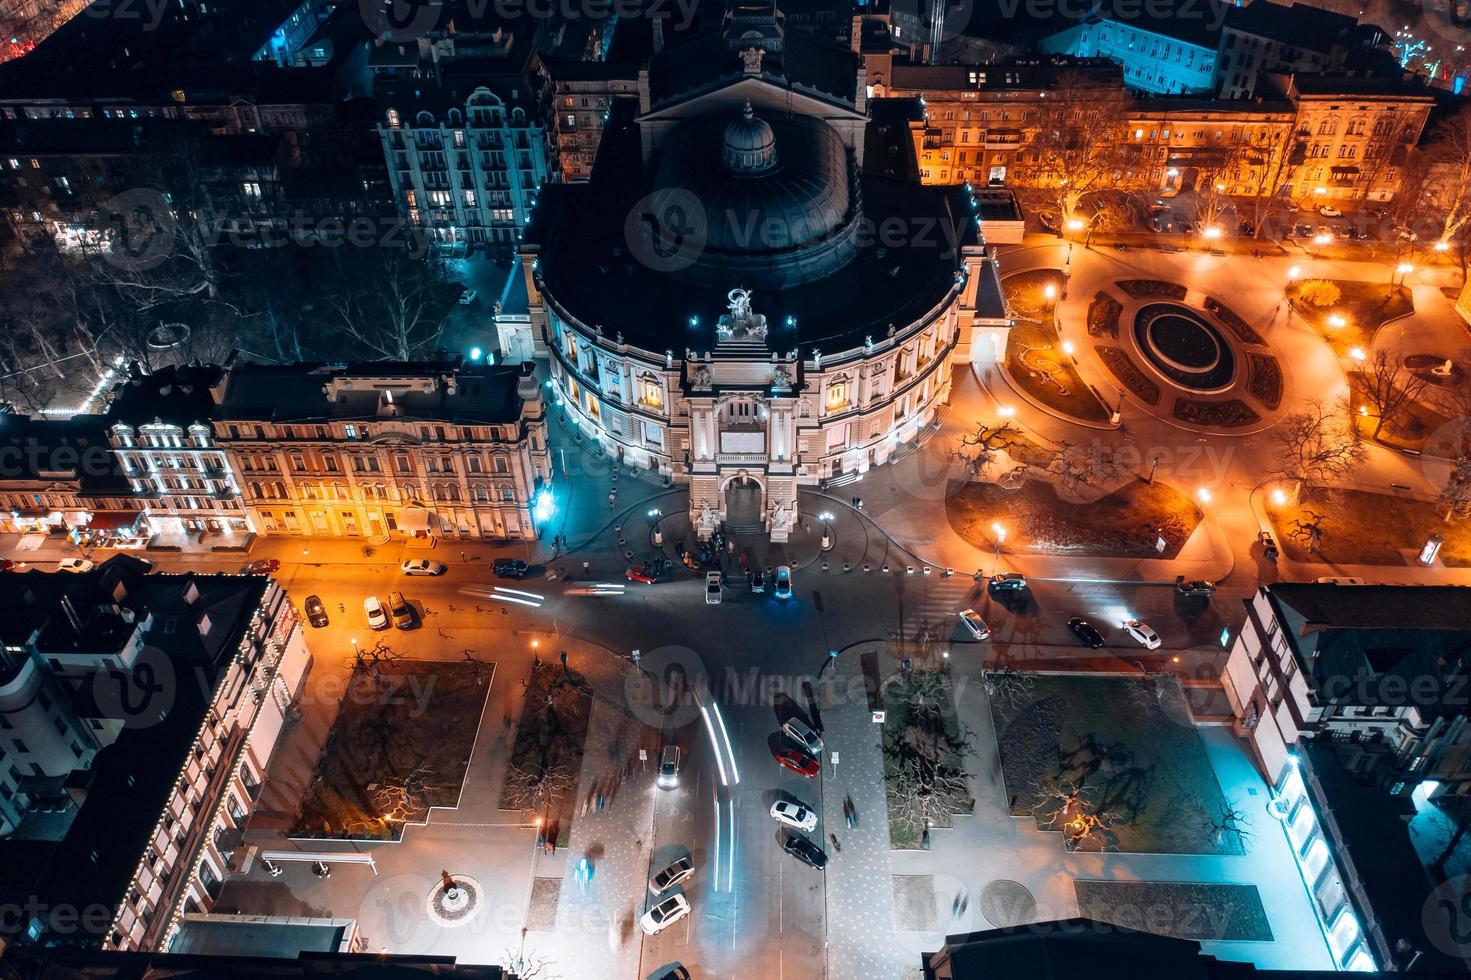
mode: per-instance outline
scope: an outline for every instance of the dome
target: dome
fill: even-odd
[[[783,286],[826,276],[844,266],[857,252],[861,197],[853,162],[838,132],[821,120],[804,117],[781,118],[770,122],[756,118],[749,104],[735,121],[726,115],[693,119],[677,126],[663,142],[653,169],[651,194],[654,213],[663,213],[662,199],[684,214],[692,198],[698,201],[703,238],[698,259],[679,274],[710,285]],[[723,166],[712,159],[718,151]]]
[[[763,120],[756,118],[751,103],[747,101],[741,117],[728,125],[724,133],[722,157],[726,169],[735,175],[759,175],[773,170],[778,164],[775,147],[775,137],[771,126]]]

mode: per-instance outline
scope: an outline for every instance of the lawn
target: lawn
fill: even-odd
[[[1471,567],[1471,521],[1444,522],[1444,513],[1436,503],[1353,490],[1313,488],[1303,493],[1301,505],[1269,503],[1267,509],[1275,528],[1277,540],[1293,561],[1404,566],[1404,551],[1418,551],[1432,533],[1444,536],[1439,559],[1449,567]],[[1290,536],[1294,521],[1302,517],[1303,508],[1323,517],[1321,555],[1310,554],[1303,541]]]
[[[1354,347],[1369,351],[1374,335],[1382,324],[1389,320],[1413,313],[1414,307],[1410,291],[1405,286],[1349,280],[1302,280],[1288,287],[1287,296],[1293,310],[1322,335],[1338,357],[1347,357]],[[1308,304],[1300,297],[1304,284],[1316,281],[1327,281],[1338,287],[1341,296],[1337,303],[1324,307]],[[1342,325],[1335,325],[1331,318],[1336,316],[1343,319]]]
[[[1081,786],[1082,808],[1105,817],[1112,838],[1091,837],[1080,842],[1077,850],[1111,849],[1136,853],[1243,854],[1240,840],[1214,833],[1209,821],[1226,803],[1179,686],[1159,678],[1072,674],[1061,675],[1033,674],[1028,688],[1012,699],[993,698],[992,709],[1004,780],[1013,816],[1034,816],[1043,829],[1060,829],[1050,819],[1061,790]]]
[[[1006,278],[1002,283],[1009,306],[1017,317],[1016,325],[1009,331],[1006,355],[1006,369],[1011,379],[1037,401],[1067,415],[1084,420],[1105,421],[1109,413],[1078,374],[1071,357],[1063,353],[1055,324],[1055,303],[1063,285],[1061,273],[1055,270],[1034,270]],[[1052,299],[1045,295],[1048,286],[1055,292]]]
[[[1185,940],[1200,941],[1272,941],[1273,933],[1255,885],[1175,882],[1114,881],[1079,879],[1074,882],[1080,916],[1126,929],[1141,930]]]
[[[297,837],[399,840],[405,822],[423,822],[430,806],[456,806],[489,689],[489,664],[400,660],[354,671],[290,835]]]
[[[1137,480],[1089,504],[1059,500],[1051,483],[1029,480],[1016,490],[1007,490],[993,484],[966,483],[946,497],[947,515],[953,529],[975,547],[990,550],[994,545],[992,524],[998,522],[1008,530],[1004,549],[1015,552],[1107,557],[1174,558],[1201,520],[1202,513],[1188,497],[1164,485]],[[1163,537],[1167,546],[1163,552],[1156,550],[1157,539]]]
[[[520,810],[541,816],[560,847],[569,839],[584,746],[592,710],[592,689],[583,675],[559,665],[539,661],[533,667],[499,805],[501,809]]]
[[[883,704],[886,713],[882,731],[882,750],[891,846],[897,850],[921,847],[924,826],[950,827],[952,814],[966,812],[974,805],[964,764],[967,738],[956,715],[949,677],[941,672],[916,670],[890,681],[883,689]],[[901,773],[915,771],[905,764],[919,757],[930,759],[947,777],[936,783],[906,780]]]

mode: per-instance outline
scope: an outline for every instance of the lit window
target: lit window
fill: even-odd
[[[656,381],[645,381],[643,384],[643,402],[650,407],[659,408],[663,407],[662,388]]]
[[[830,384],[828,390],[827,405],[829,409],[842,408],[848,404],[848,384],[846,380],[839,380]]]

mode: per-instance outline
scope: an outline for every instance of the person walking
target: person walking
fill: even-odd
[[[841,850],[841,845],[835,833],[830,833],[829,835],[830,841],[835,851],[840,852]]]

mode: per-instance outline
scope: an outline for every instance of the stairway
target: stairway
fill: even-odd
[[[721,526],[724,534],[729,537],[744,535],[762,535],[767,533],[765,523],[743,524],[736,524],[723,521]]]

